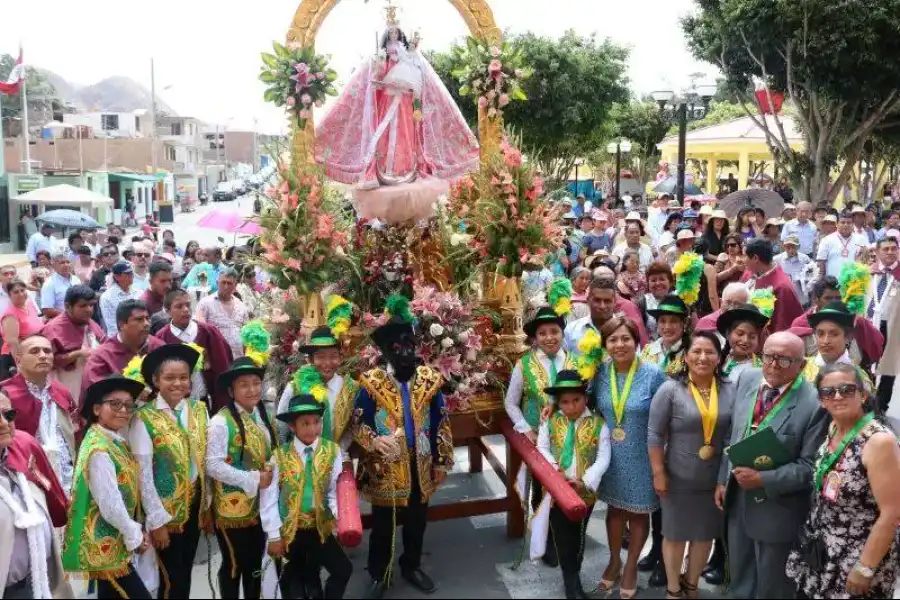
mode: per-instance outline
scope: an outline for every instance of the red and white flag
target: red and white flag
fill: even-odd
[[[21,84],[25,77],[25,66],[23,61],[23,57],[21,49],[20,50],[19,56],[15,64],[10,72],[6,82],[0,82],[0,93],[11,95],[19,92]]]

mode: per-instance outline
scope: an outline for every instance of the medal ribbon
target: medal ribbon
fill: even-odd
[[[821,492],[825,476],[834,466],[838,460],[843,454],[850,443],[858,435],[860,431],[872,421],[874,417],[874,413],[868,413],[860,419],[852,429],[845,434],[838,446],[833,452],[826,452],[817,463],[815,473],[815,481],[816,493]],[[829,443],[832,437],[829,436]]]
[[[709,404],[705,402],[699,390],[692,381],[690,383],[690,389],[694,400],[700,413],[702,422],[705,445],[712,446],[712,440],[718,417],[718,401],[717,384],[714,378],[710,390]]]
[[[625,408],[631,389],[639,361],[635,358],[630,368],[625,381],[621,396],[619,395],[618,390],[617,373],[614,365],[610,363],[610,384],[613,408],[617,427],[621,428],[624,417]]]
[[[744,434],[744,439],[748,436],[753,427],[754,421],[758,415],[762,420],[758,423],[757,430],[762,429],[768,425],[783,409],[792,393],[802,384],[803,376],[801,373],[795,380],[773,404],[766,416],[761,414],[761,394],[757,391],[757,397],[753,408],[750,412]]]

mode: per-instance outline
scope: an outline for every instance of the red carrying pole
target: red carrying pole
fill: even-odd
[[[508,443],[521,458],[534,477],[553,498],[556,504],[571,521],[582,521],[587,515],[588,508],[585,503],[566,480],[562,474],[551,465],[525,435],[515,431],[512,423],[508,420],[504,420],[501,424],[501,430]]]
[[[343,547],[352,548],[357,546],[362,542],[363,529],[359,505],[359,496],[352,468],[348,464],[339,476],[337,483],[338,510],[337,521],[337,540]]]

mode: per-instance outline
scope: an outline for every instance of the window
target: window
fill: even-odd
[[[182,123],[178,122],[173,122],[171,125],[171,135],[176,136],[181,136],[182,134]]]
[[[101,114],[101,128],[105,131],[114,131],[119,129],[119,115],[115,114]]]
[[[135,129],[136,133],[141,131],[140,125],[141,121],[139,116],[135,116]]]

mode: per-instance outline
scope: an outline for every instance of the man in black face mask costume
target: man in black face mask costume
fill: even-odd
[[[420,365],[416,352],[417,340],[407,299],[392,295],[387,304],[388,322],[376,330],[372,337],[387,362],[387,369],[375,368],[362,375],[354,413],[354,439],[364,451],[358,470],[359,488],[364,498],[371,503],[373,517],[368,556],[368,570],[372,580],[367,598],[382,598],[391,582],[395,512],[404,513],[403,550],[399,563],[402,577],[421,592],[430,593],[436,589],[434,583],[420,568],[429,499],[451,470],[453,463],[453,446],[449,419],[441,390],[443,379],[436,370]]]

